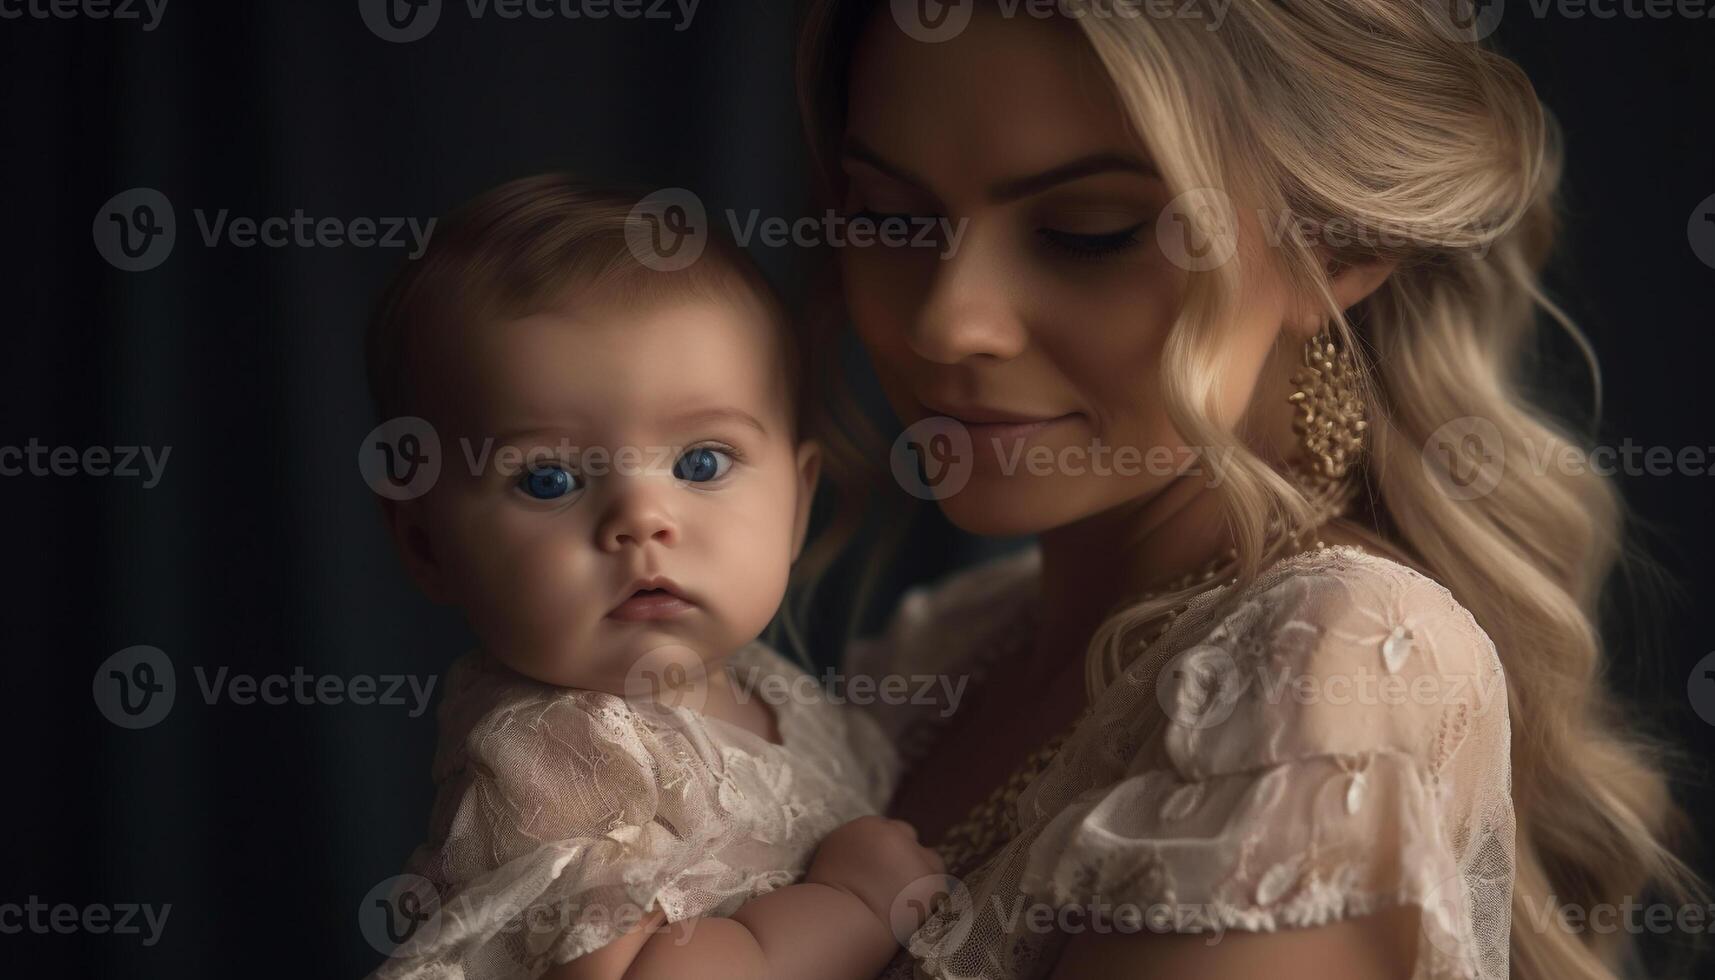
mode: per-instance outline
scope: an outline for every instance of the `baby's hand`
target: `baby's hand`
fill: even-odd
[[[903,821],[865,815],[837,828],[822,841],[808,870],[805,880],[844,890],[861,900],[896,935],[913,932],[920,926],[937,892],[947,890],[940,876],[946,871],[942,860],[933,850],[919,845],[915,828]]]

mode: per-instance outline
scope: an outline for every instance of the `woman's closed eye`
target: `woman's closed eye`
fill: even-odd
[[[1036,234],[1044,244],[1054,250],[1074,258],[1093,259],[1122,253],[1141,244],[1138,234],[1149,222],[1140,221],[1130,225],[1106,232],[1076,232],[1050,228],[1040,228]]]

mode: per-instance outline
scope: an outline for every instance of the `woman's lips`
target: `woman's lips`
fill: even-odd
[[[956,418],[967,430],[973,441],[985,443],[996,440],[1005,441],[1021,439],[1047,428],[1072,419],[1075,413],[1050,418],[1031,421],[985,422],[974,422]]]
[[[650,590],[635,593],[617,606],[607,615],[611,618],[623,621],[644,621],[665,619],[685,614],[696,608],[694,604],[672,593],[660,590]]]

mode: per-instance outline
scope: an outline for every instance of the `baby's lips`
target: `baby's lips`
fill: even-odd
[[[658,591],[667,592],[693,605],[699,605],[698,600],[670,577],[658,574],[634,577],[619,596],[612,608],[616,608],[628,600],[639,592]]]

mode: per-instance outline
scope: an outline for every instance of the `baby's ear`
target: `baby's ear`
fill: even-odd
[[[420,589],[434,602],[447,603],[451,601],[451,595],[442,569],[436,557],[433,543],[424,520],[423,505],[420,498],[400,501],[377,496],[382,520],[410,576]]]
[[[821,469],[822,451],[819,443],[814,440],[805,440],[798,446],[797,457],[798,490],[794,521],[792,560],[796,561],[802,550],[807,532],[808,522]]]

